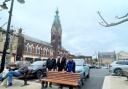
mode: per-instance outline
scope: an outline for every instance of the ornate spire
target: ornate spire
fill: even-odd
[[[58,9],[57,7],[56,14],[57,16],[59,13]]]
[[[54,20],[53,25],[58,26],[60,26],[59,14],[58,16],[59,12],[57,7],[57,10],[55,12],[56,14]]]

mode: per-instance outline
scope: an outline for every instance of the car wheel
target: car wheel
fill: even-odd
[[[84,84],[84,79],[81,79],[81,86],[85,85]]]
[[[36,73],[36,77],[39,79],[40,79],[42,75],[42,71],[38,70]]]
[[[75,89],[81,89],[81,86],[78,85]]]
[[[81,89],[82,87],[82,81],[80,79],[79,84],[76,88],[77,89]]]
[[[87,73],[89,74],[85,77],[88,78],[90,77],[90,72]]]
[[[88,74],[87,77],[88,78],[91,76]]]
[[[86,79],[86,75],[84,71],[83,75],[83,79]]]
[[[120,68],[116,69],[115,68],[114,73],[118,76],[122,76],[123,74],[123,73],[122,69],[118,69]]]

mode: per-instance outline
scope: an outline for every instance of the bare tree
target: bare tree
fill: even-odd
[[[102,16],[100,12],[99,11],[97,12],[102,21],[98,23],[101,25],[105,27],[109,27],[121,24],[128,21],[128,13],[125,15],[120,17],[116,16],[116,18],[120,21],[108,23]]]

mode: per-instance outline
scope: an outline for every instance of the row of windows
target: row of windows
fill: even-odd
[[[38,45],[35,47],[32,45],[27,44],[25,47],[25,51],[29,53],[42,54],[48,55],[48,54],[52,53],[52,50],[48,48],[43,48],[38,46]]]

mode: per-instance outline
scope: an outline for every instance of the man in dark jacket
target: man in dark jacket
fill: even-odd
[[[66,58],[64,57],[58,57],[57,62],[56,66],[57,64],[57,71],[65,71],[66,65]]]
[[[51,57],[47,59],[46,64],[47,73],[49,71],[55,71],[56,69],[56,59],[54,59],[51,55]],[[49,83],[49,88],[50,87],[52,87],[52,83]],[[47,87],[48,86],[48,82],[47,81],[45,87]]]
[[[58,56],[57,61],[57,71],[65,71],[66,67],[66,59],[63,55],[63,57]],[[62,89],[63,87],[62,83],[59,87],[59,89]]]

